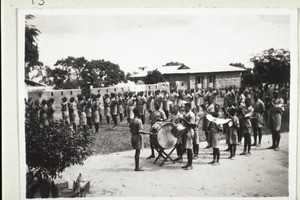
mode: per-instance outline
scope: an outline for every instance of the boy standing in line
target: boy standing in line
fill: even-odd
[[[135,171],[144,171],[144,169],[140,168],[139,163],[140,150],[142,149],[142,138],[141,134],[148,134],[143,131],[143,125],[141,120],[139,116],[139,110],[136,108],[134,108],[133,111],[134,115],[134,119],[130,121],[129,125],[131,136],[131,143],[134,150],[135,148]]]
[[[267,149],[274,149],[275,151],[279,151],[279,145],[281,137],[280,133],[282,116],[284,109],[283,107],[284,101],[283,99],[279,97],[278,92],[275,91],[273,94],[273,98],[271,102],[270,111],[270,127],[272,134],[272,146]]]
[[[243,126],[242,128],[244,136],[244,151],[239,155],[245,155],[249,156],[252,154],[250,153],[251,147],[251,140],[252,128],[252,124],[250,119],[253,115],[254,111],[253,107],[251,105],[251,100],[250,98],[246,98],[245,102],[245,106],[246,105],[242,111],[243,116],[242,120]]]
[[[187,123],[186,122],[187,131],[185,135],[184,136],[184,149],[186,149],[188,162],[185,166],[181,167],[186,170],[190,170],[194,168],[192,167],[193,159],[193,143],[194,133],[195,119],[195,115],[191,110],[191,103],[185,103],[184,107],[185,109],[185,113],[183,116],[183,117]]]
[[[265,111],[265,106],[263,102],[258,98],[258,94],[254,94],[253,109],[254,107],[254,117],[251,122],[252,122],[254,137],[254,142],[252,145],[252,146],[256,146],[260,147],[261,145],[262,133],[262,129],[264,122],[263,115]],[[258,134],[258,139],[259,139],[257,144],[257,132]]]
[[[208,128],[209,132],[209,138],[211,146],[213,149],[213,161],[208,164],[212,164],[214,166],[219,165],[220,154],[219,145],[220,138],[220,134],[223,130],[223,126],[220,124],[219,124],[209,121]],[[216,118],[219,118],[221,115],[219,111],[219,105],[217,104],[215,104],[215,108],[213,113],[211,113],[212,116]]]

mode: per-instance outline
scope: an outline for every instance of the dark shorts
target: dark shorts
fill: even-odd
[[[70,113],[69,116],[70,122],[71,124],[75,123],[75,113]]]
[[[238,135],[236,130],[230,129],[232,130],[229,130],[228,144],[238,144]]]
[[[210,144],[212,147],[213,148],[219,148],[220,143],[219,132],[216,130],[212,130],[209,132]]]
[[[131,144],[133,149],[138,149],[136,150],[142,149],[142,139],[141,135],[132,135],[131,138]]]

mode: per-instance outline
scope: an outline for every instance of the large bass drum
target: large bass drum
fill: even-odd
[[[180,138],[185,132],[186,134],[186,130],[187,130],[185,126],[183,124],[179,123],[175,124],[173,129],[171,131],[172,135],[177,138]]]
[[[169,149],[175,146],[177,142],[177,138],[173,136],[174,135],[170,132],[174,129],[174,124],[169,122],[157,122],[151,127],[150,131],[156,135],[158,137],[151,137],[152,139],[153,140],[155,139],[156,141],[151,141],[155,143],[157,142],[159,145],[161,147],[165,149]]]

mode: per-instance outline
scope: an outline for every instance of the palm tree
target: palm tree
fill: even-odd
[[[25,18],[26,19],[25,24],[25,77],[28,78],[29,78],[29,72],[36,67],[40,67],[43,65],[39,60],[39,54],[37,41],[37,37],[41,32],[33,25],[28,24],[28,20],[32,19],[35,17],[32,15],[26,15]]]

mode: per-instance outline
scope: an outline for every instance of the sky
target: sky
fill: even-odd
[[[191,67],[201,67],[233,63],[242,63],[249,67],[253,66],[249,59],[254,55],[264,50],[271,48],[280,48],[289,49],[290,44],[289,31],[289,16],[283,15],[199,15],[192,14],[188,15],[169,15],[149,14],[145,15],[141,14],[135,15],[97,15],[35,15],[36,18],[28,22],[36,27],[42,32],[38,37],[38,43],[40,54],[40,61],[46,65],[52,67],[57,60],[70,56],[79,57],[84,57],[89,60],[96,59],[103,59],[118,64],[123,71],[130,72],[137,71],[138,67],[147,67],[151,69],[159,67],[169,62],[180,62]]]

